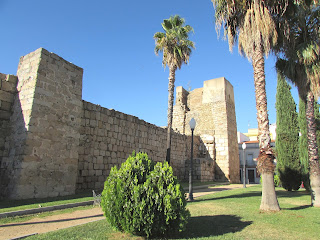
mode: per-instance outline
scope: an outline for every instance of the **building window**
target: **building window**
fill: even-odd
[[[249,164],[253,164],[253,154],[248,154],[247,157],[247,161]]]

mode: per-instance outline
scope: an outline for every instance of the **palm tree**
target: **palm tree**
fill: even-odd
[[[289,37],[282,37],[280,43],[279,51],[282,57],[278,57],[276,65],[277,69],[283,73],[286,77],[297,86],[300,97],[306,104],[307,137],[308,145],[309,169],[311,192],[311,197],[312,205],[316,207],[320,207],[320,174],[319,159],[316,132],[316,125],[314,111],[314,98],[319,96],[320,84],[320,30],[320,14],[319,3],[312,3],[309,1],[297,1],[290,18],[284,19],[288,24],[290,32]]]
[[[238,48],[240,53],[248,58],[252,63],[254,74],[254,81],[256,97],[256,101],[258,128],[259,145],[260,151],[258,158],[258,169],[261,174],[263,180],[262,187],[262,196],[260,209],[266,211],[279,211],[280,209],[277,199],[274,184],[274,153],[270,145],[271,139],[270,137],[265,82],[264,57],[268,55],[272,48],[277,42],[277,37],[276,25],[273,19],[273,15],[281,14],[285,13],[288,0],[273,1],[253,0],[248,1],[240,0],[212,0],[215,10],[216,27],[218,31],[223,24],[225,36],[228,37],[230,52],[238,39]]]
[[[194,43],[188,39],[190,32],[194,30],[191,26],[187,25],[183,26],[185,22],[185,20],[179,16],[175,15],[170,17],[169,19],[165,19],[161,25],[165,32],[158,32],[154,34],[155,44],[155,52],[158,56],[159,52],[163,52],[163,58],[162,62],[164,67],[168,66],[169,70],[169,83],[168,90],[169,94],[168,99],[168,106],[167,119],[168,123],[167,130],[167,150],[166,161],[170,164],[171,135],[172,129],[173,103],[174,99],[174,95],[175,73],[177,69],[180,69],[183,63],[187,64],[189,62],[189,58],[194,47]]]

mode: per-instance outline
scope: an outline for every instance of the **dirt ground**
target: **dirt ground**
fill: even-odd
[[[11,223],[0,225],[0,240],[5,240],[19,237],[32,234],[39,233],[37,234],[53,231],[78,225],[98,220],[101,220],[105,218],[100,207],[95,207],[95,208],[84,210],[78,210],[71,213],[67,213],[63,214],[50,216],[42,218],[34,218],[25,222],[15,223]],[[228,185],[213,187],[198,189],[194,189],[193,194],[194,198],[205,195],[221,191],[233,189],[242,187],[242,184],[232,184]]]

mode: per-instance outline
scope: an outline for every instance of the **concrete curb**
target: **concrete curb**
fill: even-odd
[[[25,215],[34,214],[38,213],[51,211],[64,209],[76,207],[81,206],[93,205],[94,201],[95,200],[92,200],[88,201],[76,203],[73,203],[61,205],[52,206],[48,207],[44,207],[32,209],[23,210],[19,211],[15,211],[11,212],[0,213],[0,218],[11,217],[16,216],[20,216]]]

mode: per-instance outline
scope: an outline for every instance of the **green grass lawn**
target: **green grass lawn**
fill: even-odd
[[[64,196],[51,198],[36,199],[14,200],[8,200],[0,201],[0,213],[15,211],[24,210],[28,209],[39,208],[39,204],[42,207],[46,207],[65,204],[82,202],[87,201],[93,200],[92,193],[93,192],[84,192],[77,194],[68,196]]]
[[[198,198],[197,200],[187,205],[191,215],[186,231],[177,236],[172,236],[173,239],[309,239],[319,239],[320,233],[320,209],[310,207],[310,195],[303,191],[293,192],[287,192],[277,187],[277,195],[282,211],[275,213],[268,213],[260,212],[259,208],[261,196],[261,186],[257,185],[246,189],[238,189],[220,192]],[[115,231],[109,225],[105,219],[87,224],[27,238],[30,239],[124,239],[142,239],[142,238]]]

